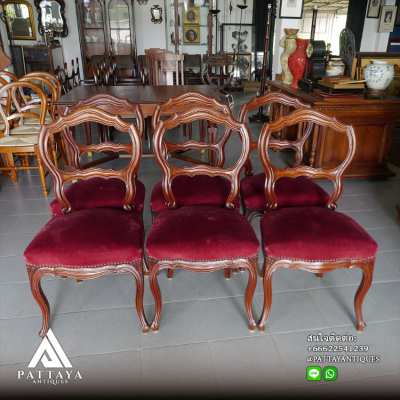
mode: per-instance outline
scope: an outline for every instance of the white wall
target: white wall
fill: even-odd
[[[379,22],[379,18],[368,18],[365,16],[364,28],[361,42],[360,51],[365,52],[386,52],[390,33],[386,32],[378,33]],[[395,0],[386,0],[384,5],[395,5]]]
[[[166,48],[166,28],[165,24],[167,23],[166,19],[165,4],[163,0],[149,0],[147,5],[139,5],[136,0],[134,4],[135,23],[137,54],[144,54],[144,49],[151,48]],[[151,22],[151,14],[150,10],[152,6],[157,4],[162,7],[163,21],[161,24],[156,24]]]

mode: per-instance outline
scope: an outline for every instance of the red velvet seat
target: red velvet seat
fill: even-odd
[[[143,225],[137,213],[114,209],[99,208],[77,211],[65,215],[53,217],[34,238],[25,251],[26,264],[35,267],[52,266],[74,268],[91,268],[103,266],[127,264],[133,264],[141,261],[143,254],[143,240],[144,234]]]
[[[118,179],[90,178],[92,179],[79,181],[66,188],[64,192],[71,204],[73,211],[80,210],[106,207],[115,208],[122,208],[125,194],[125,183]],[[134,200],[135,210],[140,213],[144,210],[145,188],[142,182],[136,179],[136,194]],[[53,215],[62,215],[61,206],[56,198],[50,205]]]
[[[212,261],[223,260],[232,260],[244,258],[253,258],[257,257],[259,246],[257,238],[252,228],[246,219],[235,210],[205,206],[197,206],[193,207],[182,207],[177,209],[164,211],[158,214],[154,221],[146,243],[146,252],[149,257],[158,260]]]
[[[231,185],[229,181],[222,177],[211,177],[204,175],[199,175],[192,177],[184,175],[175,178],[172,182],[172,189],[175,196],[178,207],[187,206],[194,206],[203,205],[223,207],[230,191]],[[168,208],[167,207],[162,190],[162,183],[158,182],[153,188],[151,196],[151,209],[153,213],[158,213]],[[239,201],[237,198],[236,203],[239,208]]]
[[[275,259],[284,259],[310,261],[335,261],[374,258],[377,251],[377,244],[371,236],[355,221],[345,214],[322,207],[292,207],[272,211],[265,213],[261,221],[261,230],[263,239],[265,256]]]
[[[326,206],[329,200],[329,194],[316,183],[306,177],[290,178],[285,177],[277,181],[275,188],[279,208],[288,207],[319,206]],[[245,209],[249,211],[264,211],[266,202],[264,186],[265,184],[265,174],[261,173],[256,175],[245,177],[241,182],[241,196]]]

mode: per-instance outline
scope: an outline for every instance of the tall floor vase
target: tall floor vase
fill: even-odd
[[[288,65],[293,77],[292,82],[290,86],[296,89],[298,88],[298,81],[303,78],[305,71],[307,59],[306,50],[308,46],[309,40],[296,38],[296,44],[297,46],[295,51],[290,55],[288,61]]]

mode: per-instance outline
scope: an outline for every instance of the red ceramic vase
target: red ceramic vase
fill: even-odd
[[[293,76],[293,80],[291,86],[296,89],[298,88],[298,81],[303,78],[305,70],[307,59],[306,51],[309,41],[310,40],[296,38],[297,49],[289,56],[288,63],[289,68]]]

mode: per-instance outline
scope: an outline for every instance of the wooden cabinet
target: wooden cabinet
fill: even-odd
[[[105,57],[112,57],[115,61],[117,65],[119,76],[126,78],[130,78],[136,76],[136,48],[133,0],[76,0],[79,22],[80,39],[83,58],[85,78],[90,78],[90,65],[98,63]]]
[[[55,71],[58,66],[62,67],[64,64],[64,60],[62,48],[60,45],[50,46],[50,47],[42,45],[30,46],[21,46],[13,45],[11,48],[16,75],[20,77],[30,72],[37,71],[46,71],[54,74]]]
[[[345,177],[380,178],[395,175],[386,165],[386,159],[389,151],[394,127],[400,120],[400,97],[381,99],[365,99],[362,94],[358,95],[353,94],[329,95],[318,92],[308,93],[294,89],[278,81],[270,81],[269,86],[272,91],[278,91],[297,98],[303,102],[309,104],[315,109],[327,115],[335,117],[340,121],[353,126],[356,138],[356,152],[353,160],[345,173]],[[343,160],[347,147],[347,141],[339,135],[324,134],[320,132],[315,132],[309,151],[308,158],[312,166],[329,168],[334,167]]]

